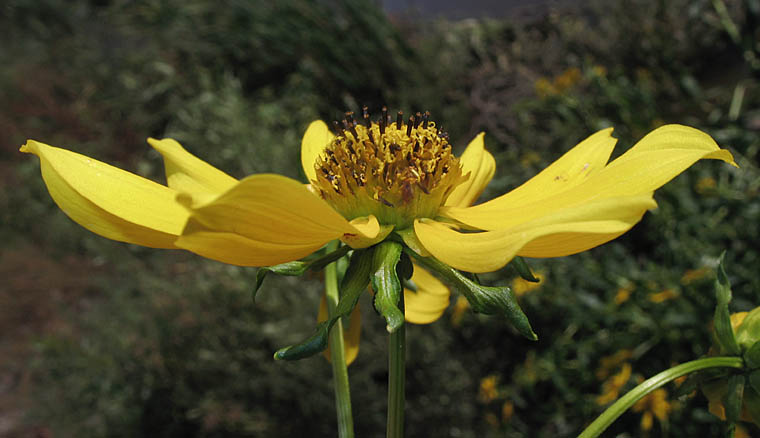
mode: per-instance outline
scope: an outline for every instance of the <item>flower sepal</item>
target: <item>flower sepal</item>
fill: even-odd
[[[259,268],[256,277],[256,281],[252,293],[252,299],[255,303],[256,296],[260,289],[265,279],[269,273],[286,276],[302,276],[307,270],[318,271],[323,269],[326,265],[339,259],[348,253],[352,248],[348,246],[342,246],[336,250],[317,257],[311,257],[304,260],[293,261],[271,266]]]
[[[733,326],[737,325],[735,318],[730,315],[728,305],[732,297],[729,280],[726,274],[723,262],[725,254],[725,251],[719,259],[719,263],[715,285],[716,299],[717,303],[714,316],[714,340],[720,354],[730,355],[734,356],[739,355],[741,351],[737,341]]]
[[[482,314],[504,316],[521,335],[531,340],[538,340],[537,335],[533,330],[527,317],[520,307],[515,295],[509,287],[499,287],[483,286],[467,277],[458,271],[432,257],[422,257],[414,251],[406,249],[406,252],[414,259],[416,263],[436,273],[438,277],[465,297],[474,311]]]
[[[393,333],[404,324],[404,314],[399,305],[403,290],[397,269],[397,267],[404,267],[404,271],[409,270],[405,263],[400,265],[399,262],[402,257],[402,245],[394,241],[386,241],[376,246],[374,251],[371,282],[374,293],[374,307],[385,319],[387,324],[386,329],[389,333]],[[408,273],[411,278],[411,272]],[[407,272],[404,272],[403,277]]]
[[[351,314],[361,295],[366,289],[370,281],[370,274],[372,270],[374,247],[366,250],[356,250],[352,253],[348,268],[343,278],[340,289],[341,297],[336,308],[335,314],[329,319],[319,324],[314,334],[300,343],[285,347],[277,351],[274,355],[275,360],[294,360],[306,358],[321,352],[327,348],[329,332],[337,320]]]
[[[520,276],[523,279],[529,282],[537,283],[541,280],[535,276],[526,262],[523,257],[517,256],[510,262],[510,264]]]

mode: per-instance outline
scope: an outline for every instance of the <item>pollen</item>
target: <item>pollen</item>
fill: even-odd
[[[447,133],[440,130],[429,118],[429,113],[422,114],[418,112],[405,120],[402,112],[398,112],[395,121],[391,121],[387,108],[383,108],[381,118],[372,122],[365,106],[360,124],[355,120],[352,112],[347,112],[342,122],[334,122],[335,137],[315,162],[316,180],[311,181],[321,196],[345,217],[350,219],[371,215],[376,216],[381,223],[403,228],[410,226],[416,218],[433,218],[456,186],[467,179],[468,175],[463,176],[459,159],[453,154]]]

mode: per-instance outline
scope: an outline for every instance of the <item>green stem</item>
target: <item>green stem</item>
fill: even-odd
[[[387,438],[402,438],[404,435],[404,416],[405,394],[405,325],[403,325],[389,336],[389,377],[388,400],[387,433]]]
[[[339,438],[353,438],[354,434],[349,385],[347,367],[345,359],[345,350],[342,319],[338,319],[332,329],[329,338],[330,353],[333,375]],[[333,262],[325,267],[325,278],[326,296],[329,319],[335,314],[340,297],[338,282],[337,262]],[[338,248],[339,242],[330,242],[327,249],[328,253],[334,251]]]
[[[693,372],[709,368],[727,367],[741,369],[744,365],[741,357],[726,357],[705,358],[692,361],[673,367],[658,374],[645,381],[630,391],[608,408],[577,437],[580,438],[592,438],[597,437],[619,417],[624,412],[642,398],[656,389],[677,378]]]

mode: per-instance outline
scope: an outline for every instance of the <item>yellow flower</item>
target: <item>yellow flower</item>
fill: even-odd
[[[503,404],[502,409],[502,421],[506,422],[510,421],[510,420],[514,414],[514,405],[511,401],[507,401]]]
[[[627,285],[619,288],[616,293],[614,300],[616,305],[620,305],[628,300],[630,296],[634,289],[634,287],[631,283]]]
[[[702,267],[694,270],[687,270],[680,279],[680,283],[683,285],[688,285],[703,279],[713,271],[708,267]]]
[[[459,296],[456,301],[453,307],[453,311],[451,317],[451,321],[453,326],[457,327],[461,324],[464,313],[470,306],[468,300],[463,296]]]
[[[613,370],[632,357],[632,350],[628,349],[624,349],[617,352],[612,355],[601,358],[599,368],[596,370],[595,375],[599,380],[604,380],[610,375]]]
[[[650,293],[648,296],[649,301],[656,303],[661,303],[668,300],[678,297],[678,293],[674,288],[669,288],[657,293]]]
[[[534,282],[528,281],[520,277],[518,277],[512,280],[511,285],[512,290],[517,296],[521,296],[529,292],[539,288],[542,284],[544,276],[540,273],[535,273],[534,276],[540,281]]]
[[[187,152],[179,143],[171,139],[147,140],[164,158],[167,182],[166,186],[70,151],[29,139],[20,150],[40,157],[42,176],[54,201],[70,218],[91,231],[110,239],[156,248],[184,249],[217,261],[242,266],[269,266],[304,258],[337,238],[353,248],[368,248],[394,233],[411,249],[424,257],[434,257],[453,268],[478,273],[498,270],[518,255],[529,257],[557,257],[584,251],[616,238],[636,224],[647,210],[656,207],[652,192],[702,158],[719,159],[735,165],[730,152],[720,149],[708,135],[687,126],[667,125],[652,132],[611,163],[607,162],[615,144],[611,128],[595,133],[517,189],[479,205],[471,206],[493,177],[496,162],[485,148],[483,132],[473,139],[459,158],[454,155],[447,136],[423,115],[392,122],[385,111],[380,121],[357,123],[349,114],[334,134],[321,120],[311,123],[302,139],[301,160],[308,184],[275,174],[257,174],[238,180]],[[417,323],[429,323],[439,318],[449,303],[449,289],[424,270],[416,267],[412,279],[418,290],[405,292],[406,320]]]
[[[653,391],[634,404],[632,408],[633,412],[642,412],[641,429],[645,431],[651,430],[653,423],[653,419],[656,418],[661,422],[665,421],[673,408],[672,404],[667,399],[667,392],[661,388]]]
[[[630,378],[632,369],[631,365],[628,363],[624,363],[619,373],[614,375],[609,379],[603,383],[603,393],[595,399],[598,405],[605,405],[613,401],[618,398],[620,391]]]
[[[482,379],[480,383],[478,398],[482,403],[489,403],[497,398],[499,394],[497,386],[498,382],[498,376],[492,375]]]

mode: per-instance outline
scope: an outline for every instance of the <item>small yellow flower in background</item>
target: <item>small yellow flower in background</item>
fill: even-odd
[[[633,405],[632,410],[635,412],[639,412],[643,413],[641,421],[641,430],[648,431],[652,429],[654,418],[657,418],[660,422],[664,422],[674,407],[667,399],[667,394],[666,390],[659,388],[648,394]]]
[[[628,349],[624,349],[617,352],[612,355],[601,358],[599,368],[596,370],[595,375],[599,380],[604,380],[611,374],[613,370],[617,369],[619,366],[632,357],[632,350]]]
[[[535,81],[534,87],[536,93],[539,97],[544,98],[558,93],[557,92],[552,83],[549,79],[542,77]]]
[[[717,183],[715,179],[711,177],[705,177],[699,179],[695,186],[695,189],[698,193],[703,195],[711,192],[717,187]]]
[[[506,401],[502,406],[501,415],[502,421],[507,422],[509,422],[514,414],[514,404],[510,401]]]
[[[626,362],[622,365],[621,370],[603,383],[603,393],[596,398],[596,403],[601,406],[605,405],[617,399],[621,390],[630,379],[632,368],[630,364]]]
[[[680,295],[678,293],[674,288],[669,288],[657,293],[650,293],[648,296],[649,301],[656,303],[661,303],[668,300],[676,298]]]
[[[693,270],[688,270],[681,276],[680,283],[685,286],[701,280],[707,278],[712,271],[709,267],[704,267]]]
[[[563,93],[578,83],[582,77],[581,71],[576,67],[570,67],[554,79],[554,86],[559,93]]]
[[[499,394],[497,386],[499,381],[498,376],[494,375],[490,375],[482,379],[480,383],[478,396],[478,400],[483,403],[489,403],[497,398]]]
[[[591,71],[595,76],[602,77],[606,77],[607,73],[607,69],[603,66],[599,65],[594,65],[596,66],[593,66]]]
[[[520,296],[537,289],[542,285],[544,276],[540,273],[535,273],[534,276],[540,281],[534,282],[528,281],[520,277],[513,279],[511,283],[511,288],[515,295]]]
[[[459,296],[453,307],[453,311],[451,316],[451,320],[452,324],[456,327],[460,326],[466,310],[470,308],[468,300],[463,296]]]
[[[635,287],[633,284],[626,284],[628,285],[618,288],[614,300],[616,305],[620,305],[625,302],[630,298],[632,292],[634,291]]]
[[[742,426],[737,424],[735,430],[734,434],[734,438],[751,438],[751,436],[747,430],[747,429]]]

